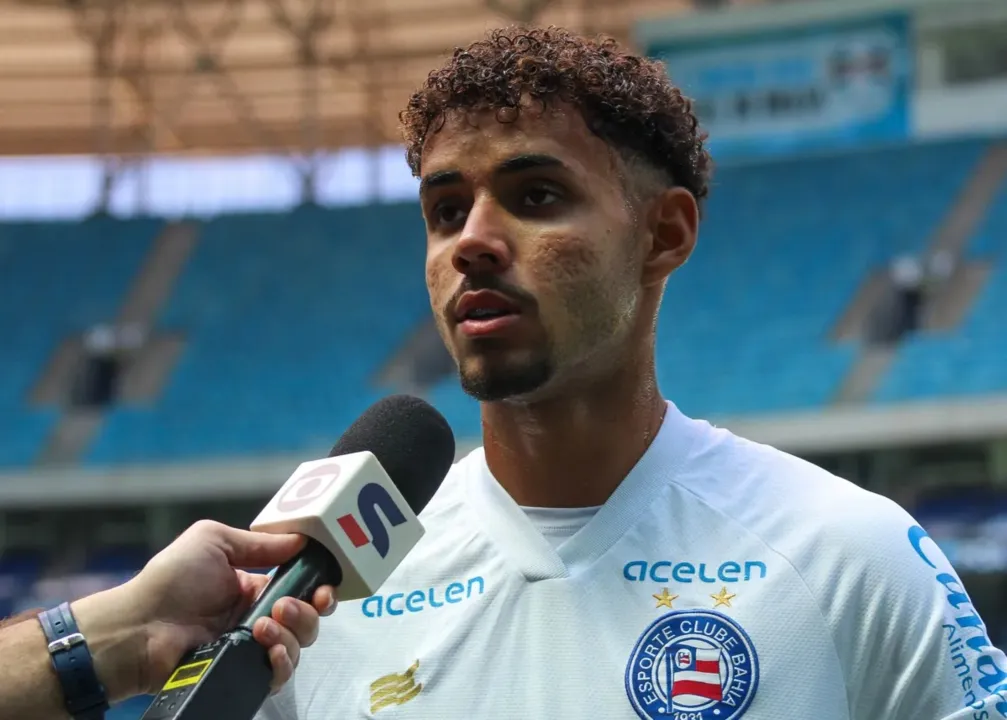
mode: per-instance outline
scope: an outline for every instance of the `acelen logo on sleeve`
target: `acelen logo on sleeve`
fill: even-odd
[[[406,523],[406,518],[387,491],[379,483],[369,483],[361,488],[357,500],[357,510],[367,532],[366,533],[352,513],[337,518],[337,522],[354,546],[359,548],[371,543],[382,558],[386,557],[390,548],[390,540],[387,528],[378,511],[380,510],[390,526],[394,527]]]

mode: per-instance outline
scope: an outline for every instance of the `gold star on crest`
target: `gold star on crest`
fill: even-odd
[[[715,600],[714,608],[722,606],[731,607],[731,600],[735,598],[736,594],[729,594],[725,585],[719,593],[710,595],[711,598]]]
[[[657,602],[656,608],[665,607],[669,609],[673,609],[672,602],[679,597],[678,595],[670,594],[668,588],[663,588],[661,593],[652,595],[652,596]]]

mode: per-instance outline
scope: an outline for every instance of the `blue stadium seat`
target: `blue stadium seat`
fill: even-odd
[[[466,438],[479,437],[481,433],[480,415],[479,404],[460,389],[458,378],[452,375],[431,388],[426,399],[443,414],[458,438]]]
[[[428,314],[423,278],[424,238],[418,206],[405,204],[335,210],[305,209],[290,215],[227,216],[209,223],[161,321],[162,328],[183,332],[189,343],[158,405],[151,409],[122,408],[114,411],[87,459],[96,464],[324,450],[354,417],[384,392],[371,379],[409,331]],[[722,169],[717,178],[695,257],[670,281],[658,331],[659,372],[664,388],[687,413],[712,416],[810,408],[829,402],[857,356],[857,347],[831,343],[829,332],[867,274],[900,254],[922,249],[968,178],[987,144],[966,141]],[[450,377],[431,390],[430,398],[449,418],[459,435],[478,434],[478,409]]]
[[[146,548],[140,547],[126,547],[114,547],[99,549],[89,554],[85,568],[85,572],[100,574],[121,575],[128,577],[141,569],[150,557]]]
[[[33,582],[40,576],[44,565],[44,558],[38,553],[22,551],[14,552],[8,551],[0,554],[0,620],[18,611],[18,603],[29,591]]]
[[[714,416],[795,410],[820,406],[830,401],[858,354],[855,345],[833,345],[828,335],[866,275],[899,255],[920,251],[952,204],[987,145],[970,141],[857,153],[831,158],[793,160],[766,165],[723,169],[718,173],[694,258],[669,281],[659,326],[658,345],[659,375],[665,390],[687,413]]]
[[[0,225],[0,355],[0,428],[0,466],[22,466],[32,462],[57,418],[56,409],[33,409],[28,406],[29,393],[52,353],[66,335],[81,332],[96,324],[113,318],[162,223],[151,220],[122,221],[98,218],[81,223],[29,223]]]
[[[368,404],[392,390],[375,384],[376,373],[429,311],[424,284],[424,233],[418,205],[407,203],[339,209],[305,208],[292,213],[224,216],[205,224],[195,250],[158,322],[160,329],[184,334],[187,345],[154,407],[120,407],[111,412],[85,459],[91,465],[205,459],[252,454],[321,453]],[[829,333],[865,277],[900,254],[923,250],[989,144],[971,140],[721,168],[717,174],[694,258],[669,281],[658,331],[658,371],[664,390],[689,414],[713,417],[815,408],[829,402],[859,353],[855,343],[834,344]],[[6,225],[0,230],[0,327],[14,342],[0,351],[0,421],[15,429],[0,441],[0,465],[30,463],[56,418],[52,410],[26,410],[26,396],[47,356],[63,336],[111,316],[156,232],[157,223],[105,221],[71,224]],[[910,339],[878,391],[879,402],[937,394],[988,392],[1005,387],[1003,338],[995,334],[996,308],[1004,306],[1007,267],[1002,261],[1007,196],[999,199],[969,251],[998,259],[997,271],[958,333]],[[460,436],[478,434],[478,408],[450,377],[431,390],[430,399],[448,416]]]
[[[12,574],[21,576],[29,580],[36,578],[42,572],[44,561],[43,555],[29,551],[8,551],[0,554],[0,574]]]
[[[309,208],[287,215],[256,215],[225,217],[208,223],[161,319],[161,327],[185,333],[187,346],[157,406],[152,409],[121,408],[112,412],[103,432],[89,452],[88,462],[97,464],[292,452],[324,452],[364,408],[389,391],[374,385],[372,378],[409,331],[429,313],[424,281],[425,237],[418,205],[402,204],[334,210]]]
[[[947,396],[971,396],[1007,392],[1007,335],[1004,331],[1003,312],[1007,305],[1007,180],[991,204],[988,215],[976,231],[967,249],[966,259],[988,261],[993,271],[960,325],[949,332],[916,334],[901,345],[895,360],[883,378],[874,396],[875,401],[881,403],[907,401]]]

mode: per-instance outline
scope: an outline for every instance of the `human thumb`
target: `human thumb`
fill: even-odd
[[[232,567],[251,568],[266,568],[281,564],[292,557],[305,546],[306,537],[296,534],[275,534],[242,530],[223,525],[219,525],[219,541]]]

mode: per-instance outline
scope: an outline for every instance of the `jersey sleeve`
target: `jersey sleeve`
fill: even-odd
[[[995,720],[1007,717],[1007,657],[993,645],[984,624],[947,557],[914,519],[891,501],[877,497],[875,507],[854,524],[858,535],[851,547],[860,556],[849,558],[836,578],[836,590],[846,607],[836,628],[838,646],[846,677],[852,720]]]

